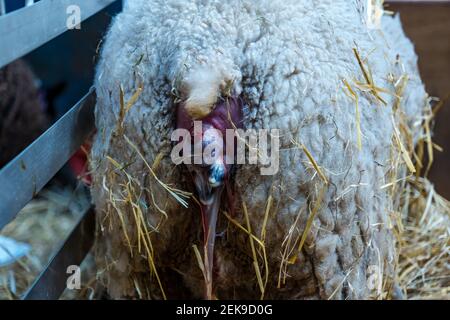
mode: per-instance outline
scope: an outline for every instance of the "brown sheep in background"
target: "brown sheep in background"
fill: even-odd
[[[49,122],[43,108],[38,89],[32,72],[23,60],[18,60],[0,69],[0,168],[5,165],[30,144],[47,128]]]

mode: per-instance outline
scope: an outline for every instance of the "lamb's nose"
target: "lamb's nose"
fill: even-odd
[[[217,161],[216,163],[212,164],[208,171],[208,181],[210,185],[214,188],[223,185],[225,179],[226,171],[225,164],[224,166],[223,162]]]

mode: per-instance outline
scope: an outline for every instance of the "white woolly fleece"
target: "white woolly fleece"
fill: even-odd
[[[201,65],[190,70],[183,78],[181,84],[182,99],[186,101],[184,106],[189,115],[194,119],[199,119],[208,115],[211,111],[221,95],[221,88],[225,87],[227,82],[233,81],[230,79],[226,79],[220,70],[216,69],[214,65],[208,66]]]
[[[395,265],[395,251],[389,216],[395,209],[387,188],[381,189],[393,169],[391,157],[398,157],[397,149],[392,145],[392,116],[397,123],[399,112],[393,113],[394,95],[381,93],[387,107],[378,102],[371,93],[358,90],[354,81],[365,82],[352,50],[356,48],[372,72],[374,84],[394,93],[391,78],[397,79],[405,72],[409,78],[401,103],[401,109],[411,127],[421,115],[425,92],[417,70],[417,59],[411,43],[403,33],[399,17],[383,17],[380,30],[368,29],[365,20],[363,1],[335,0],[228,0],[133,0],[115,19],[106,37],[97,71],[96,84],[98,99],[96,110],[97,133],[92,153],[92,166],[94,170],[93,195],[98,214],[97,262],[105,269],[102,279],[111,297],[162,298],[161,290],[154,272],[150,271],[149,260],[153,260],[167,297],[197,298],[202,296],[202,276],[191,245],[202,245],[200,215],[194,201],[187,210],[179,204],[155,181],[139,155],[121,135],[115,135],[120,107],[119,85],[124,88],[126,103],[141,85],[143,92],[123,121],[124,133],[151,165],[160,153],[164,155],[157,169],[159,179],[179,189],[195,191],[183,167],[175,167],[170,160],[170,137],[174,124],[174,95],[181,99],[191,99],[198,104],[209,104],[224,91],[223,83],[232,81],[232,93],[243,97],[246,104],[245,127],[253,129],[281,129],[281,148],[280,171],[274,176],[260,176],[258,166],[244,165],[238,168],[235,178],[236,204],[236,219],[246,225],[241,210],[243,201],[247,205],[254,235],[261,235],[267,199],[271,195],[274,200],[265,232],[269,269],[266,298],[318,298],[357,299],[377,296],[377,289],[367,284],[375,269],[385,280],[392,279]],[[220,215],[218,230],[227,230],[226,236],[217,240],[216,255],[217,274],[216,293],[219,298],[259,298],[260,294],[255,274],[247,234],[227,223],[227,217]],[[301,235],[320,188],[320,180],[303,151],[291,145],[292,139],[304,144],[331,182],[296,263],[287,267],[288,276],[281,288],[277,288],[283,242],[299,214],[292,242]],[[151,256],[145,249],[142,238],[136,228],[136,210],[125,200],[127,176],[110,162],[107,156],[126,166],[125,171],[135,179],[140,205],[152,239]],[[342,79],[346,79],[358,94],[361,117],[362,151],[357,148],[355,102],[345,93]]]

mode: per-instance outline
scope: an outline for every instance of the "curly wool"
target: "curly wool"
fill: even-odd
[[[97,133],[92,153],[92,166],[94,170],[93,195],[98,214],[97,262],[101,270],[101,279],[112,298],[201,298],[203,279],[191,245],[202,245],[201,226],[198,210],[194,202],[185,209],[156,182],[140,155],[151,165],[157,160],[156,174],[161,181],[178,189],[195,191],[182,166],[176,167],[170,160],[170,137],[175,121],[175,100],[196,97],[195,101],[208,104],[228,88],[233,94],[242,96],[246,103],[245,128],[250,129],[280,129],[280,170],[275,176],[261,176],[258,165],[239,166],[234,180],[236,220],[245,226],[241,205],[246,204],[254,235],[261,235],[268,196],[274,198],[265,232],[269,274],[265,294],[267,298],[313,298],[360,299],[378,296],[379,292],[367,283],[374,265],[385,283],[393,282],[396,256],[389,215],[395,208],[385,186],[393,169],[393,118],[398,122],[398,113],[393,111],[395,95],[381,94],[388,106],[383,106],[371,93],[358,91],[363,150],[358,151],[355,103],[344,91],[343,78],[353,84],[355,79],[364,79],[352,50],[356,47],[373,74],[373,82],[379,87],[395,92],[390,77],[407,74],[409,79],[400,105],[410,127],[419,119],[426,94],[417,70],[417,59],[411,43],[403,33],[399,17],[383,17],[381,30],[367,28],[362,1],[335,0],[315,1],[271,1],[133,0],[115,19],[106,37],[97,71],[96,84],[98,100],[96,110]],[[225,236],[217,239],[215,291],[219,298],[259,298],[260,294],[247,235],[227,222],[223,214],[219,219],[218,230],[226,230]],[[292,145],[292,140],[303,143],[328,177],[329,187],[325,189],[322,203],[295,263],[288,266],[286,279],[280,288],[278,283],[283,243],[299,215],[293,241],[301,234],[320,191],[320,180],[302,150]],[[122,132],[139,152],[117,131],[120,114],[120,85],[123,90],[126,103],[141,86],[144,90],[123,120]],[[137,230],[136,207],[142,211],[151,236],[151,250],[145,251],[142,236]],[[129,190],[124,187],[129,179],[128,175],[134,177],[133,183],[139,194],[135,202],[144,204],[132,207]],[[203,81],[198,73],[209,69],[215,80]],[[110,159],[127,169],[119,170]],[[150,270],[153,262],[157,272]]]

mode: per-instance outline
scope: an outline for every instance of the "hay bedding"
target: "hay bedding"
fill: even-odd
[[[54,185],[44,190],[19,213],[16,219],[5,227],[0,233],[2,235],[30,245],[31,249],[26,256],[14,263],[0,268],[0,299],[19,299],[44,268],[52,256],[69,234],[78,220],[83,209],[89,205],[89,198],[85,190],[75,190],[71,187],[61,187]],[[84,294],[84,291],[76,295]],[[88,273],[84,276],[89,277]]]
[[[409,203],[403,207],[402,221],[398,236],[399,260],[397,275],[402,289],[407,299],[450,299],[450,224],[450,205],[448,201],[437,195],[428,179],[418,178],[408,183],[404,195],[409,198]]]

